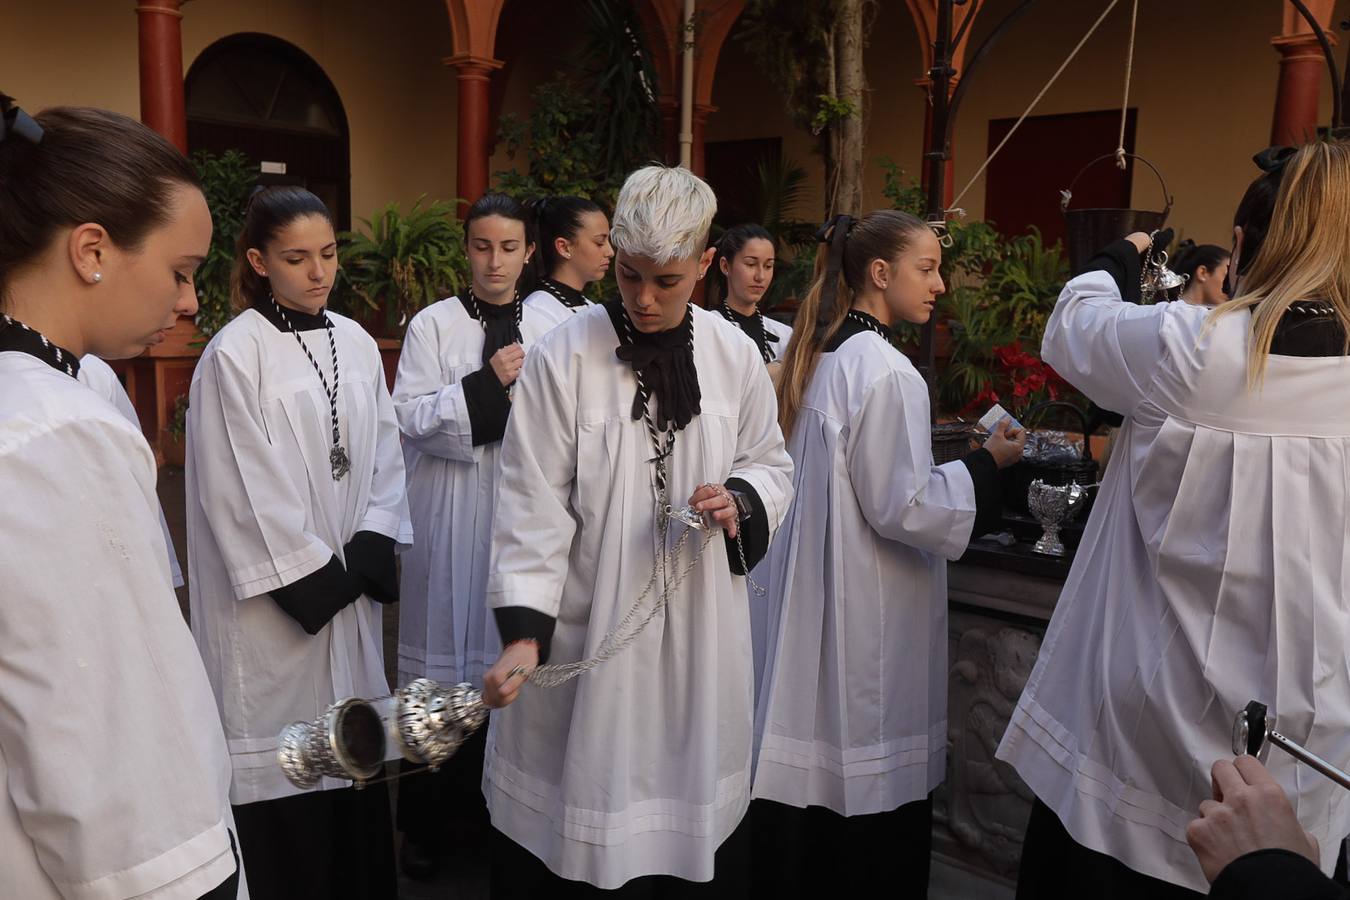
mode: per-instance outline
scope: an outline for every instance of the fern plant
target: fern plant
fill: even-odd
[[[359,305],[369,314],[382,312],[386,333],[397,333],[416,312],[437,300],[459,292],[470,280],[462,228],[456,220],[454,203],[436,200],[424,206],[425,194],[414,202],[406,215],[400,213],[399,204],[393,202],[361,222],[366,232],[342,232],[339,256],[348,306]]]

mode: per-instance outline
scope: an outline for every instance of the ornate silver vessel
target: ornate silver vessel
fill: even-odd
[[[1051,556],[1062,557],[1067,553],[1059,535],[1060,529],[1081,507],[1087,496],[1087,488],[1075,483],[1064,485],[1050,485],[1037,478],[1031,484],[1028,490],[1028,508],[1035,519],[1042,525],[1043,533],[1033,548],[1034,552]]]

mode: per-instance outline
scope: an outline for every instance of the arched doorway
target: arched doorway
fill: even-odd
[[[300,49],[278,38],[263,34],[243,33],[221,39],[202,51],[184,79],[189,149],[218,153],[237,148],[262,165],[259,184],[291,184],[303,186],[323,199],[333,213],[340,228],[350,228],[350,156],[347,118],[336,89],[318,64]]]

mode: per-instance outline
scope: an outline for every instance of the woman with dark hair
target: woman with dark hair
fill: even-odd
[[[898,896],[926,895],[931,826],[931,793],[943,778],[946,746],[947,628],[946,560],[959,558],[972,538],[994,529],[1002,512],[997,470],[1020,459],[1026,435],[1003,422],[985,444],[962,459],[936,467],[932,458],[928,390],[922,377],[888,337],[894,323],[925,323],[944,288],[939,272],[942,248],[928,223],[903,212],[879,209],[857,220],[840,215],[823,229],[815,283],[802,304],[778,385],[779,419],[793,463],[795,498],[761,569],[766,575],[768,618],[755,638],[757,663],[762,659],[756,718],[757,758],[753,792],[757,888],[765,897],[885,883]]]
[[[727,230],[717,242],[709,288],[712,308],[741,329],[752,339],[766,364],[782,358],[792,334],[792,328],[764,315],[758,308],[773,279],[775,260],[774,242],[769,232],[758,224],[741,224]]]
[[[1223,288],[1231,256],[1230,252],[1219,246],[1210,244],[1198,245],[1189,239],[1181,243],[1174,258],[1168,261],[1169,268],[1186,279],[1186,283],[1182,289],[1180,299],[1189,304],[1211,307],[1217,306],[1228,300]]]
[[[602,208],[590,199],[572,196],[546,197],[530,201],[526,208],[533,221],[537,252],[532,268],[539,274],[533,279],[533,289],[524,299],[526,308],[537,307],[538,311],[558,323],[568,320],[572,314],[591,303],[583,294],[588,284],[602,280],[615,254],[609,240],[609,223]]]
[[[154,459],[141,432],[102,397],[78,381],[84,355],[129,358],[162,341],[179,316],[197,312],[193,275],[208,253],[212,220],[191,164],[163,138],[129,118],[101,110],[62,106],[31,117],[0,94],[0,533],[0,570],[4,579],[0,626],[0,897],[39,900],[73,897],[227,900],[241,892],[229,799],[230,766],[207,675],[175,600],[159,521]]]
[[[472,282],[459,296],[441,300],[418,313],[409,325],[398,368],[393,400],[404,439],[409,499],[417,543],[403,558],[398,675],[401,686],[422,676],[447,684],[479,681],[500,648],[500,638],[485,601],[489,540],[498,493],[499,451],[512,404],[511,391],[525,359],[525,348],[541,338],[556,322],[536,304],[524,305],[518,287],[535,249],[529,238],[526,210],[509,196],[492,192],[474,202],[463,221]],[[424,877],[435,871],[450,816],[486,832],[487,815],[480,785],[486,729],[481,729],[437,773],[406,780],[400,790],[398,826],[404,835],[401,860],[407,874]]]
[[[1327,760],[1350,758],[1350,675],[1343,663],[1350,619],[1343,600],[1350,588],[1345,561],[1350,493],[1344,466],[1350,451],[1350,391],[1345,378],[1350,288],[1350,146],[1333,142],[1302,147],[1251,185],[1236,215],[1230,301],[1212,311],[1175,303],[1143,307],[1121,302],[1119,283],[1104,264],[1068,282],[1047,325],[1042,351],[1047,363],[1095,401],[1126,416],[1114,454],[1032,673],[996,755],[1014,768],[1036,795],[1022,854],[1019,897],[1078,897],[1087,883],[1102,897],[1191,898],[1208,889],[1204,871],[1186,844],[1187,824],[1213,791],[1210,761],[1228,755],[1234,716],[1254,697],[1268,704],[1287,735]],[[1270,773],[1291,798],[1299,821],[1320,843],[1323,868],[1330,872],[1342,837],[1350,830],[1350,808],[1341,789],[1284,757],[1270,760]],[[1125,284],[1136,276],[1150,237],[1135,233],[1124,240]]]
[[[298,187],[272,187],[252,196],[238,240],[232,291],[241,313],[214,336],[201,357],[192,381],[187,422],[186,480],[191,624],[216,692],[234,766],[232,794],[253,900],[299,896],[393,898],[396,884],[387,790],[380,784],[359,791],[344,782],[327,779],[308,792],[289,783],[276,762],[278,733],[290,722],[315,719],[340,698],[387,695],[382,648],[382,604],[397,601],[395,550],[412,542],[397,426],[376,343],[355,321],[325,310],[338,266],[331,215],[317,196]]]

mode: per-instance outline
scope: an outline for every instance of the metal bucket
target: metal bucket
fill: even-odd
[[[1165,206],[1161,212],[1106,208],[1069,210],[1073,188],[1088,169],[1102,161],[1116,158],[1112,152],[1095,159],[1081,169],[1067,190],[1061,191],[1061,208],[1066,220],[1066,239],[1072,275],[1081,274],[1091,258],[1105,246],[1133,232],[1153,233],[1164,225],[1172,208],[1172,198],[1158,169],[1142,157],[1132,154],[1126,156],[1143,162],[1158,178],[1163,190]]]

